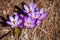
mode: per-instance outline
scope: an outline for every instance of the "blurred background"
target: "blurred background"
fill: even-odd
[[[0,40],[60,40],[60,0],[4,0],[0,0]],[[12,33],[11,32],[11,27],[7,26],[6,21],[7,20],[9,15],[13,15],[14,11],[15,12],[21,13],[20,12],[21,9],[22,11],[23,7],[24,4],[29,5],[31,1],[33,1],[35,4],[39,2],[38,7],[39,9],[43,7],[45,10],[46,11],[50,12],[49,13],[49,14],[46,20],[42,21],[42,24],[39,26],[38,27],[33,34],[31,32],[35,30],[33,29],[32,29],[28,31],[27,32],[25,28],[21,29],[19,33],[19,37],[15,39]],[[39,29],[42,28],[42,30]]]

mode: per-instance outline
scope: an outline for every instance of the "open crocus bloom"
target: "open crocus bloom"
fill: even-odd
[[[37,21],[36,24],[38,24],[38,25],[42,23],[42,20],[45,20],[47,17],[49,13],[48,12],[44,12],[44,8],[41,8],[39,12],[38,10],[35,14],[36,14]]]
[[[47,12],[46,12],[40,16],[39,19],[41,20],[45,20],[47,17],[49,13]]]
[[[35,6],[33,2],[31,2],[28,9],[28,6],[24,5],[25,10],[24,11],[24,12],[29,13],[35,12],[36,9],[37,11],[37,6],[36,8],[37,4]]]
[[[44,8],[41,8],[40,13],[38,13],[42,15],[39,17],[39,20],[45,20],[47,17],[49,13],[48,12],[44,12]]]
[[[24,27],[25,25],[27,29],[28,28],[34,28],[36,24],[35,25],[35,20],[32,20],[31,17],[25,17]]]
[[[7,21],[7,24],[11,25],[12,28],[17,27],[18,27],[18,25],[23,21],[19,19],[18,14],[17,16],[16,14],[14,19],[12,16],[9,16],[10,21]]]

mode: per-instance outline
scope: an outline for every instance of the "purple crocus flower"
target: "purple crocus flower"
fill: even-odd
[[[36,24],[38,24],[38,25],[42,23],[42,21],[46,19],[48,15],[48,12],[46,12],[40,16],[39,19],[38,18]]]
[[[32,20],[31,17],[25,17],[24,27],[25,25],[27,29],[28,28],[34,28],[36,24],[35,25],[35,20]]]
[[[33,2],[31,2],[29,6],[29,7],[25,5],[24,6],[25,9],[24,12],[28,13],[28,17],[29,16],[34,12],[36,12],[37,8],[37,3],[35,6]]]
[[[41,8],[39,12],[38,10],[38,13],[36,13],[40,15],[39,16],[37,20],[36,24],[38,24],[38,25],[42,23],[42,20],[45,20],[47,17],[49,13],[48,12],[44,12],[44,8]],[[37,16],[38,16],[39,15],[37,15]]]
[[[39,17],[39,20],[45,20],[47,17],[49,13],[48,12],[44,12],[44,8],[41,8],[40,13],[38,13],[42,16]]]
[[[29,9],[28,6],[24,5],[25,10],[23,11],[25,12],[29,15],[28,16],[32,17],[32,19],[38,19],[40,15],[37,7],[37,4],[34,5],[34,3],[32,1],[29,6]]]
[[[41,20],[45,20],[47,17],[49,13],[47,12],[46,12],[40,16],[39,19]]]
[[[19,19],[18,14],[17,16],[16,14],[14,19],[12,16],[9,16],[10,21],[7,21],[7,24],[11,25],[12,28],[17,27],[18,27],[18,26],[22,21],[23,20]]]

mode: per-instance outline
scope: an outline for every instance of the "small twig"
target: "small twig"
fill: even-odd
[[[10,33],[12,32],[10,30],[9,32],[1,36],[0,35],[0,39],[1,39],[6,36]]]

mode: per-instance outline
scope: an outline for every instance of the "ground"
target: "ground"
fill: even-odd
[[[0,40],[60,40],[60,0],[0,0]],[[18,38],[16,38],[13,36],[13,33],[11,32],[12,29],[11,29],[11,27],[7,25],[6,25],[6,20],[8,20],[8,15],[13,15],[13,13],[17,11],[18,13],[21,13],[17,11],[17,9],[21,8],[21,9],[24,9],[22,8],[22,4],[25,3],[26,5],[29,5],[31,1],[34,1],[34,3],[37,3],[38,1],[41,2],[38,4],[38,7],[39,9],[43,7],[45,8],[45,11],[48,11],[49,12],[49,14],[46,20],[42,21],[42,24],[40,26],[37,26],[37,28],[31,29],[30,30],[26,30],[24,27],[23,29],[20,29],[20,32],[19,33],[20,33]],[[23,2],[23,3],[22,3]],[[32,33],[33,32],[33,33]]]

